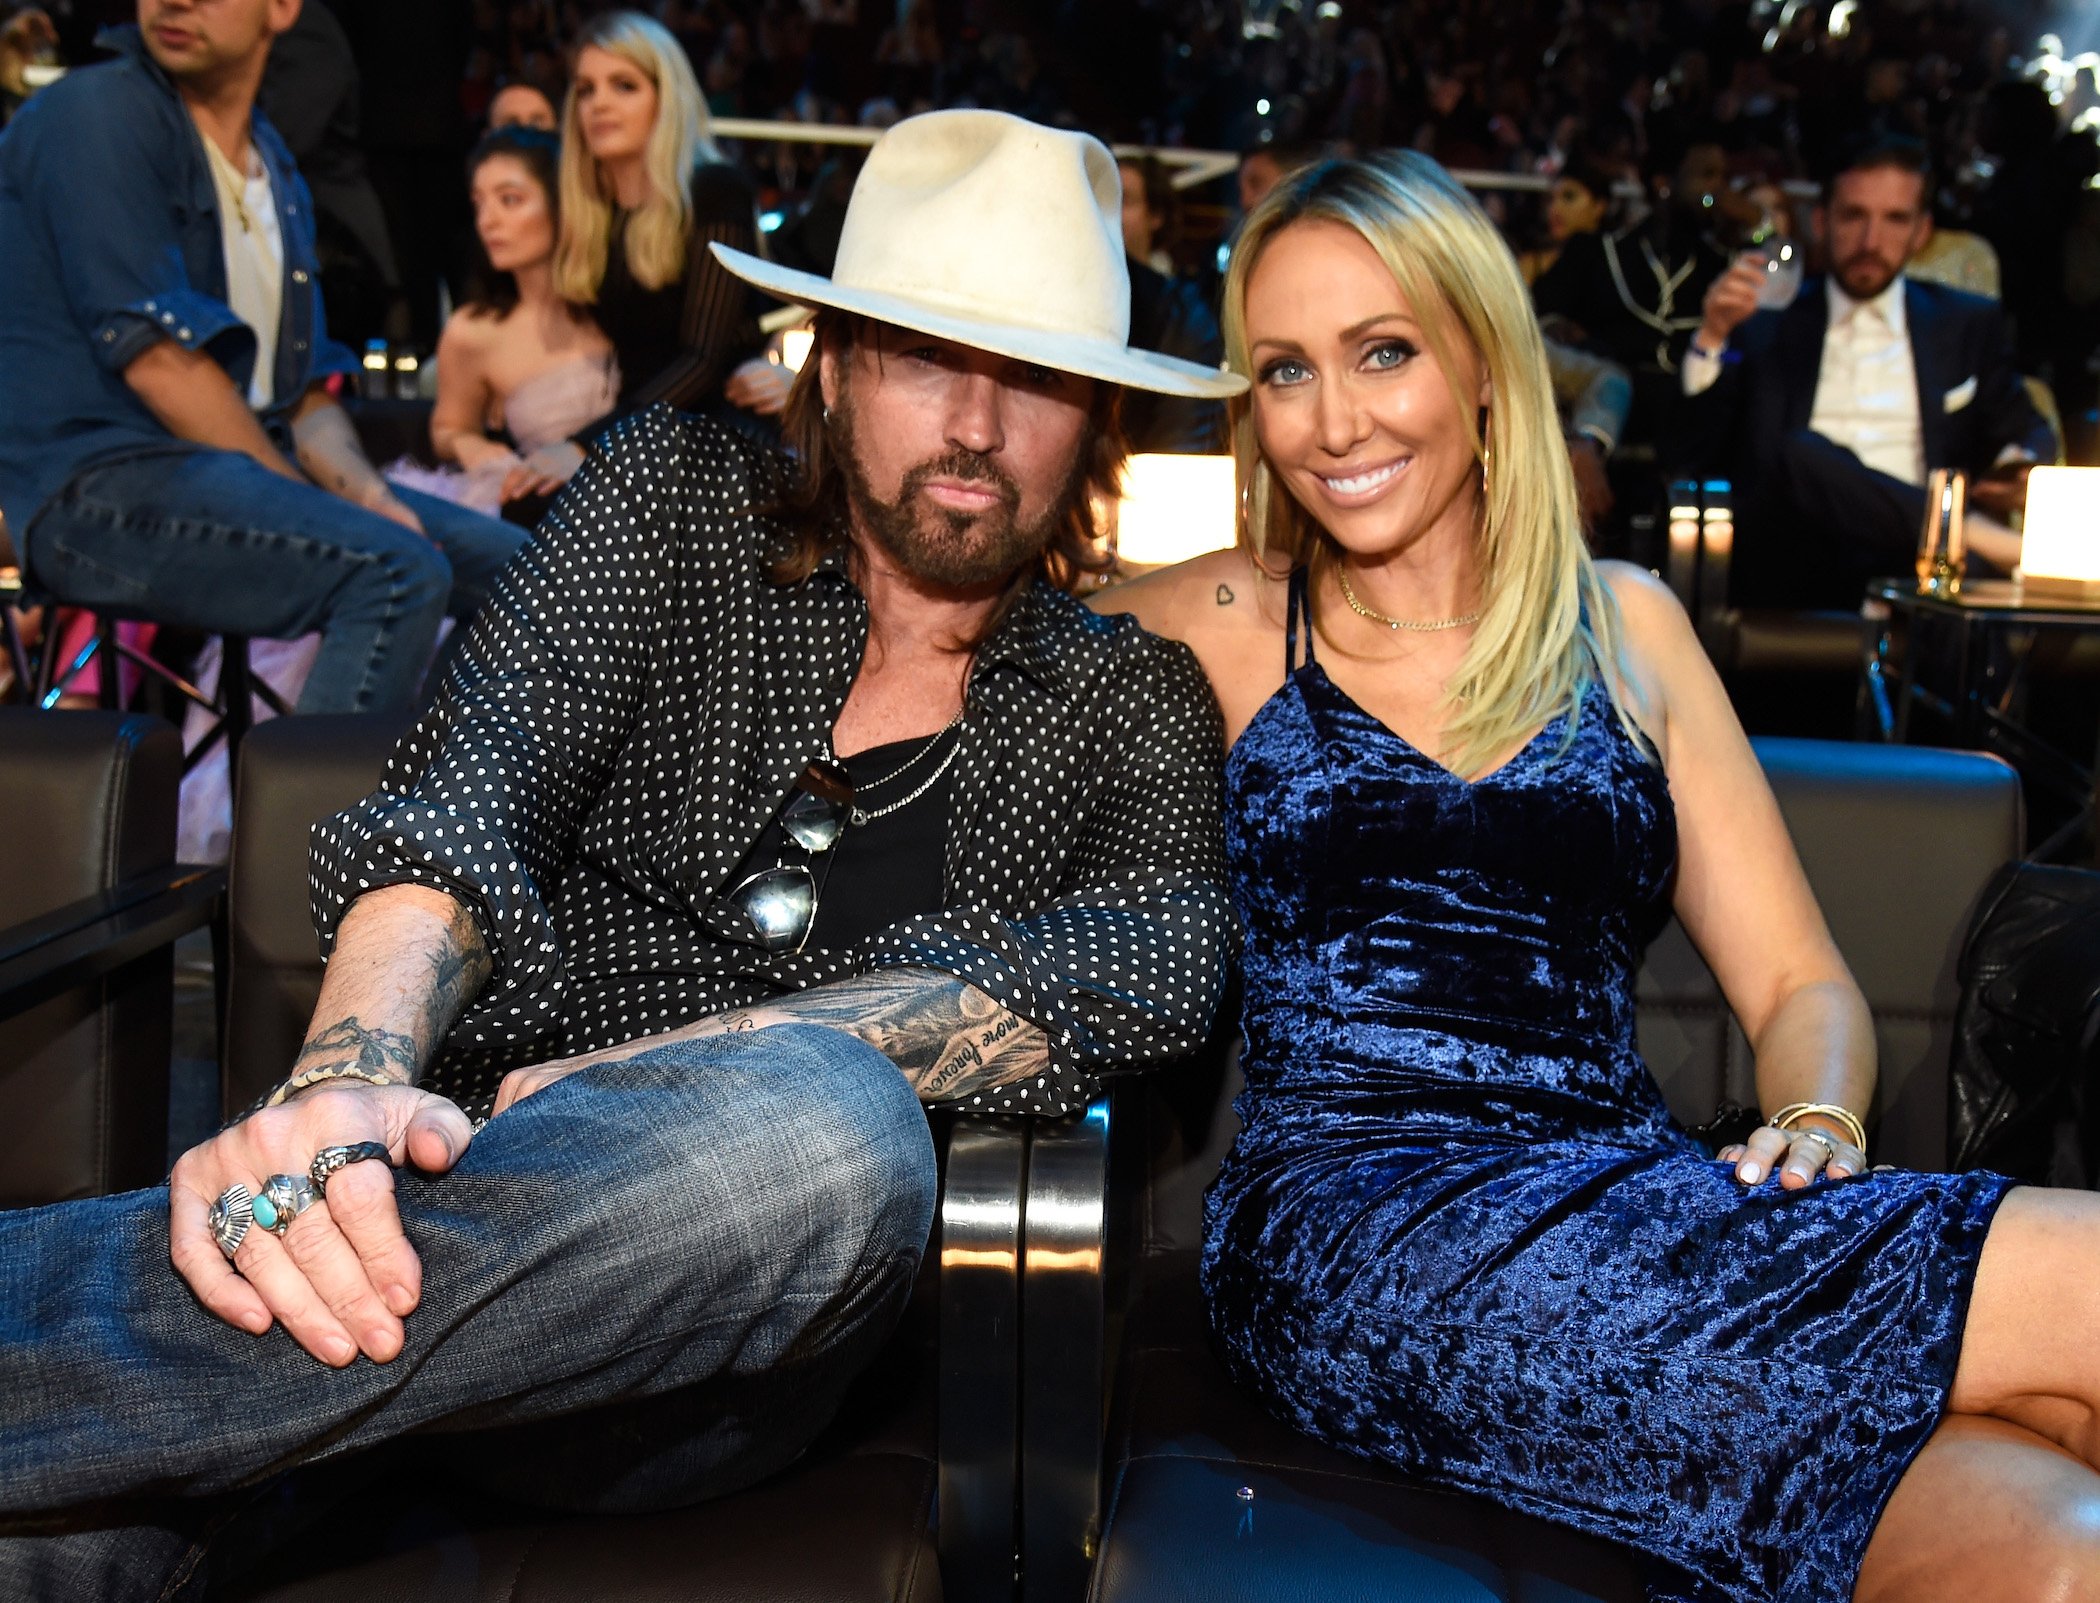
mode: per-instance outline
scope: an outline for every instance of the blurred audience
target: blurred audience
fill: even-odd
[[[560,119],[554,100],[538,85],[528,81],[504,79],[496,83],[488,103],[486,117],[487,127],[492,130],[520,126],[553,133],[559,129]]]
[[[0,371],[0,497],[33,586],[60,601],[215,634],[281,638],[318,631],[323,642],[299,705],[302,711],[387,710],[412,704],[442,617],[471,615],[520,540],[519,530],[442,502],[391,489],[367,460],[326,381],[353,369],[351,355],[326,336],[311,201],[282,139],[254,104],[272,41],[295,13],[272,0],[138,0],[139,25],[110,36],[118,60],[71,74],[23,107],[0,143]]]
[[[1601,231],[1613,203],[1613,185],[1610,176],[1599,167],[1579,157],[1564,167],[1554,180],[1545,208],[1546,245],[1522,252],[1518,261],[1527,284],[1535,285],[1538,279],[1555,265],[1568,241],[1578,235],[1594,235]]]

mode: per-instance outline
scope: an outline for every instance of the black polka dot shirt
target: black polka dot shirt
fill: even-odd
[[[311,898],[325,954],[348,904],[363,891],[406,882],[443,887],[472,909],[495,968],[423,1083],[484,1114],[505,1069],[662,1032],[722,1010],[884,966],[918,966],[953,973],[1044,1030],[1052,1051],[1045,1076],[965,1098],[982,1110],[1060,1114],[1084,1105],[1097,1073],[1165,1059],[1201,1044],[1220,999],[1233,937],[1221,866],[1219,713],[1191,653],[1040,585],[1027,592],[977,656],[952,783],[941,913],[911,917],[846,950],[770,956],[711,936],[700,922],[813,756],[821,756],[862,657],[868,608],[840,562],[786,587],[766,574],[782,531],[759,510],[778,494],[787,462],[703,421],[655,407],[609,433],[508,570],[428,713],[402,741],[373,796],[314,829]]]

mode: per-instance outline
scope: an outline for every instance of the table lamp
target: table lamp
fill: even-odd
[[[1116,509],[1116,548],[1122,565],[1132,568],[1158,567],[1233,545],[1237,530],[1237,496],[1233,458],[1223,455],[1140,454],[1129,459]]]
[[[2041,594],[2100,600],[2100,468],[2039,466],[2031,470],[2028,483],[2020,569],[2024,590]]]

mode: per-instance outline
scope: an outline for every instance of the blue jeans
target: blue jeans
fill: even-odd
[[[302,713],[390,711],[412,707],[442,618],[471,619],[526,534],[512,525],[411,490],[396,491],[422,522],[428,539],[310,484],[294,483],[238,453],[199,449],[127,457],[83,469],[34,515],[22,537],[26,567],[36,586],[63,603],[220,634],[287,639],[318,631],[323,641],[297,707]]]
[[[786,1465],[815,1435],[902,1313],[932,1221],[937,1172],[926,1120],[911,1089],[887,1058],[847,1035],[815,1026],[791,1026],[670,1046],[573,1075],[490,1121],[449,1175],[397,1174],[401,1214],[424,1268],[424,1294],[395,1361],[329,1370],[276,1330],[256,1339],[206,1314],[169,1266],[165,1189],[0,1214],[0,1598],[160,1598],[209,1579],[209,1545],[230,1512],[281,1471],[375,1446],[410,1432],[491,1432],[485,1438],[449,1437],[447,1455],[499,1494],[564,1508],[637,1510],[677,1505],[738,1487]],[[370,1494],[389,1504],[414,1493],[397,1481]]]

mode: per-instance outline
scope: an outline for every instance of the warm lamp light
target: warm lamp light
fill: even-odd
[[[2029,474],[2020,568],[2024,588],[2048,594],[2065,594],[2100,600],[2100,468],[2037,466]]]
[[[814,333],[809,327],[787,329],[781,336],[781,365],[793,372],[799,373],[808,357],[813,344]]]
[[[1231,546],[1235,540],[1237,503],[1233,458],[1219,455],[1144,454],[1129,459],[1117,508],[1117,553],[1122,564],[1132,567],[1159,567]]]

